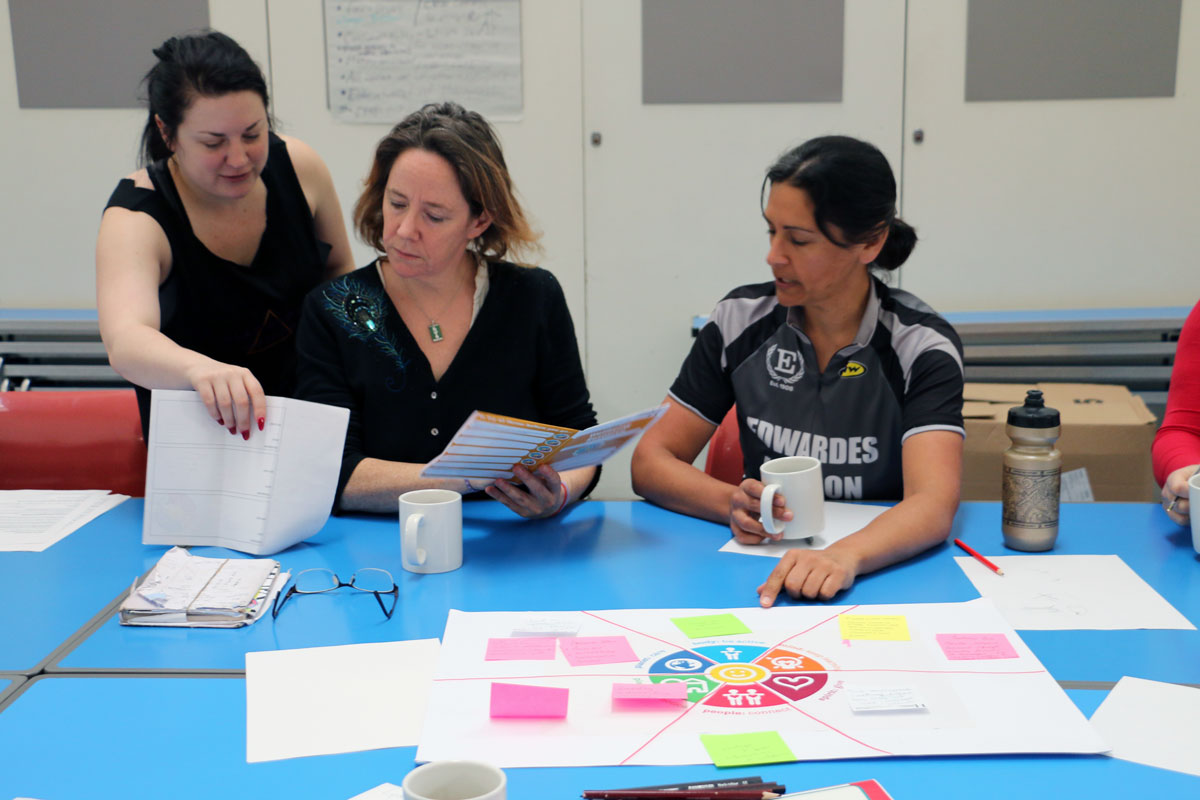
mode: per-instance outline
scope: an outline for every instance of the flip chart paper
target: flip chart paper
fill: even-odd
[[[847,700],[852,711],[857,712],[922,710],[928,707],[914,688],[902,686],[847,686]]]
[[[485,658],[488,661],[515,660],[553,660],[556,655],[556,639],[548,637],[519,637],[515,638],[489,638]]]
[[[530,616],[526,615],[512,628],[511,637],[552,637],[557,638],[577,635],[580,628],[579,620],[571,617],[557,616]]]
[[[936,640],[948,660],[984,660],[1017,658],[1018,654],[1004,634],[936,634]]]
[[[349,415],[348,409],[287,398],[268,396],[265,431],[253,430],[248,441],[215,424],[195,391],[157,390],[152,391],[143,536],[143,544],[196,545],[222,546],[256,555],[277,553],[317,533],[327,521],[334,499]]]
[[[822,531],[809,539],[784,540],[753,545],[742,544],[731,538],[718,551],[723,552],[774,558],[779,558],[790,549],[821,550],[861,529],[887,510],[887,506],[834,502],[826,500],[824,504],[825,526]]]
[[[572,667],[633,662],[637,661],[638,657],[624,636],[605,636],[601,637],[579,637],[560,639],[559,645],[566,660]]]
[[[699,737],[716,767],[731,767],[796,761],[795,757],[778,732],[764,732],[733,734],[703,734]]]
[[[494,718],[565,718],[567,713],[569,689],[561,688],[492,682],[491,689],[490,716]]]
[[[478,411],[473,412],[456,433],[444,451],[427,464],[420,475],[427,478],[450,477],[454,478],[509,479],[513,477],[512,467],[519,463],[532,470],[543,464],[549,464],[559,471],[600,464],[631,442],[665,413],[667,405],[663,405],[594,426],[583,431]]]
[[[613,685],[612,699],[621,701],[664,700],[675,701],[688,699],[688,687],[681,683],[636,684],[630,683],[618,683]]]
[[[1197,722],[1200,718],[1200,689],[1192,687],[1128,677],[1123,677],[1093,714],[1090,724],[1112,747],[1110,755],[1115,758],[1200,776],[1200,761],[1197,757]]]
[[[955,561],[982,596],[990,598],[1010,625],[1017,630],[1067,630],[1172,629],[1195,630],[1195,626],[1170,604],[1116,555],[1034,555],[991,557],[993,562],[1005,572],[1001,580],[971,557],[956,557]]]
[[[848,640],[872,640],[909,641],[910,637],[906,618],[901,615],[881,615],[841,614],[838,618],[842,638]]]
[[[689,638],[694,640],[703,638],[741,634],[751,632],[734,614],[726,613],[722,614],[673,618],[672,622]]]
[[[438,639],[430,639],[246,653],[247,761],[251,763],[281,759],[416,745],[420,736],[430,685],[440,646]]]

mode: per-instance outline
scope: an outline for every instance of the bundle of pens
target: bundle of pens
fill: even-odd
[[[593,800],[654,800],[658,798],[677,798],[691,800],[771,800],[782,797],[786,792],[786,787],[779,783],[764,781],[759,775],[740,778],[727,778],[714,781],[602,790],[585,790],[581,797]]]

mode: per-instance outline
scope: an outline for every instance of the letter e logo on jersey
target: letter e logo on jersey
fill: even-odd
[[[784,349],[773,343],[768,350],[766,356],[766,366],[768,374],[771,379],[770,386],[788,391],[793,391],[793,384],[801,380],[805,372],[803,359],[800,351]]]
[[[855,361],[849,361],[840,373],[840,377],[849,378],[861,376],[866,372],[866,367],[862,363]]]

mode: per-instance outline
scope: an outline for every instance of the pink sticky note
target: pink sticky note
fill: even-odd
[[[613,684],[612,699],[617,701],[668,700],[688,700],[688,687],[681,682],[670,682],[672,683],[644,684],[620,683]]]
[[[493,682],[491,686],[490,709],[490,716],[494,718],[566,718],[569,690],[560,688]]]
[[[948,660],[983,660],[1017,658],[1018,654],[1004,634],[991,633],[989,634],[937,634],[936,639]]]
[[[571,666],[586,666],[637,661],[638,657],[634,652],[624,636],[603,636],[601,637],[583,637],[563,638],[558,640],[562,653]]]
[[[513,638],[489,638],[485,656],[485,661],[512,660],[554,660],[556,653],[556,639],[552,637],[515,637]]]

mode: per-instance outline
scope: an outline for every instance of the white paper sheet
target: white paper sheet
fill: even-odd
[[[553,661],[485,661],[488,638],[506,635],[520,624],[520,613],[450,611],[416,760],[471,758],[506,767],[711,763],[699,734],[777,731],[800,760],[934,754],[1102,752],[1107,748],[1075,706],[987,599],[962,603],[861,606],[808,605],[771,608],[574,611],[581,623],[580,636],[624,636],[639,658],[637,662],[571,667],[560,652]],[[568,689],[566,719],[491,719],[488,696],[493,681]],[[689,687],[689,704],[628,714],[612,708],[612,684],[676,682]],[[938,633],[1004,634],[1018,655],[1010,659],[950,660],[936,642]],[[864,714],[853,712],[846,701],[848,684],[908,689],[926,704],[926,710]],[[843,639],[838,619],[841,613],[905,616],[908,640]],[[690,641],[671,618],[731,612],[753,633]]]
[[[110,509],[129,499],[127,495],[113,494],[106,490],[4,490],[0,492],[0,551],[41,552]]]
[[[438,639],[427,639],[246,653],[247,729],[247,762],[252,762],[416,745],[439,652]]]
[[[1200,689],[1192,687],[1128,677],[1123,677],[1093,714],[1091,722],[1096,731],[1113,746],[1110,755],[1115,758],[1200,776],[1200,739],[1196,736],[1200,725]]]
[[[355,796],[349,800],[404,800],[403,791],[401,787],[390,783],[384,783]]]
[[[152,393],[143,544],[217,545],[257,555],[274,554],[318,532],[327,520],[334,498],[349,414],[347,409],[286,398],[267,397],[266,431],[253,431],[246,441],[215,424],[195,392],[156,390]]]
[[[727,552],[775,558],[779,558],[790,549],[823,549],[829,545],[863,528],[881,514],[889,507],[827,501],[824,505],[825,528],[810,540],[787,540],[756,545],[744,545],[731,538],[720,548],[720,552]]]
[[[955,557],[957,563],[981,595],[992,600],[1008,622],[1017,630],[1046,630],[1195,629],[1194,625],[1161,596],[1116,555],[1031,555],[989,557],[1005,574],[999,577],[971,557]]]

